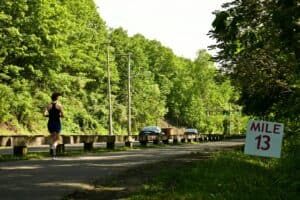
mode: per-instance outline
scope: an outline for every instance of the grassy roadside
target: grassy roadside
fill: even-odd
[[[40,159],[49,158],[50,156],[49,152],[30,152],[26,154],[28,155],[23,156],[5,155],[0,155],[0,162],[10,161],[19,160],[27,160]],[[123,151],[127,149],[124,147],[121,148],[117,148],[114,150],[100,149],[96,149],[91,151],[77,150],[73,150],[65,151],[64,153],[60,153],[56,156],[59,157],[74,156],[83,155],[89,153],[102,153],[116,151]]]
[[[151,182],[143,185],[142,189],[128,196],[127,199],[136,200],[158,199],[171,200],[183,199],[212,200],[222,200],[226,199],[231,200],[254,200],[290,200],[299,199],[300,193],[300,139],[299,135],[295,135],[284,142],[282,157],[279,159],[259,157],[244,155],[242,151],[219,152],[214,154],[210,159],[202,160],[193,160],[190,165],[177,168],[170,167],[162,169],[159,175],[154,178]]]
[[[163,144],[159,144],[155,145],[151,144],[146,145],[148,146],[140,146],[128,147],[122,146],[124,147],[115,147],[115,149],[97,148],[93,150],[89,151],[81,150],[68,150],[63,153],[59,153],[56,157],[66,157],[83,155],[88,154],[96,154],[110,152],[126,151],[134,149],[153,148],[158,148],[166,146],[168,145]],[[48,158],[50,157],[49,152],[28,152],[26,156],[22,156],[4,155],[0,155],[0,162],[12,161],[19,160],[24,160],[41,159]],[[174,144],[170,144],[167,146],[169,146]],[[176,145],[180,145],[182,144],[178,144]]]
[[[276,159],[250,156],[244,154],[240,151],[229,151],[225,152],[220,152],[209,155],[206,154],[196,153],[157,163],[138,167],[127,171],[109,179],[96,181],[94,190],[84,191],[78,191],[64,198],[68,200],[98,199],[96,200],[107,199],[150,200],[182,200],[186,199],[205,200],[222,200],[226,199],[233,200],[254,200],[252,199],[261,200],[293,200],[299,198],[299,165],[297,165],[298,160],[294,160],[295,157],[285,156],[280,160]]]
[[[163,169],[160,175],[155,178],[152,183],[144,185],[140,191],[130,196],[130,199],[216,199],[235,199],[239,200],[256,199],[288,199],[286,194],[276,182],[276,175],[275,160],[272,159],[256,158],[244,155],[240,152],[223,152],[215,154],[210,160],[195,161],[188,166],[185,166],[179,169]]]

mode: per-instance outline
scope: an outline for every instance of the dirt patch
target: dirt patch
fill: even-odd
[[[11,132],[9,133],[17,134],[18,130],[17,127],[12,124],[8,122],[4,122],[0,123],[0,130],[2,130],[6,132]]]
[[[122,199],[128,197],[132,194],[142,189],[143,185],[150,183],[154,177],[159,175],[160,170],[157,169],[179,168],[187,166],[192,162],[202,160],[206,160],[211,157],[211,153],[194,153],[170,159],[156,163],[150,164],[141,165],[127,170],[103,180],[99,180],[94,183],[94,188],[90,190],[81,191],[77,191],[71,194],[64,198],[66,200],[93,200]]]

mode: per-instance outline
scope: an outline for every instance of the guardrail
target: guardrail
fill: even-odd
[[[202,134],[176,135],[160,135],[151,135],[141,136],[133,135],[129,136],[119,135],[66,135],[60,135],[60,143],[57,147],[58,152],[65,152],[65,144],[75,144],[84,143],[84,150],[91,151],[94,147],[94,143],[106,143],[106,148],[110,149],[114,149],[116,143],[124,143],[125,146],[132,147],[134,142],[139,142],[143,145],[147,145],[147,143],[151,142],[154,144],[158,144],[160,141],[167,145],[170,141],[175,144],[179,142],[205,141],[214,141],[224,139],[223,135],[212,134],[206,135]],[[40,135],[36,135],[32,136],[0,136],[0,146],[9,146],[13,147],[13,154],[16,156],[23,156],[27,154],[27,147],[30,146],[46,145],[51,143],[51,139],[50,136]]]

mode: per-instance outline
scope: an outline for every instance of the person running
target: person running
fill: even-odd
[[[63,95],[60,94],[62,93],[54,92],[51,96],[52,101],[45,109],[44,116],[49,118],[48,121],[48,130],[51,136],[51,138],[50,153],[52,149],[52,153],[53,159],[55,159],[56,153],[56,148],[59,142],[59,135],[61,131],[61,122],[60,118],[65,116],[64,115],[64,114],[62,106],[59,102],[58,104],[58,97]]]

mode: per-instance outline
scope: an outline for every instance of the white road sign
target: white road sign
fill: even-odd
[[[284,132],[283,133],[284,128],[284,124],[281,123],[271,122],[252,120],[251,119],[248,123],[244,153],[246,154],[262,156],[280,158],[282,140]]]

